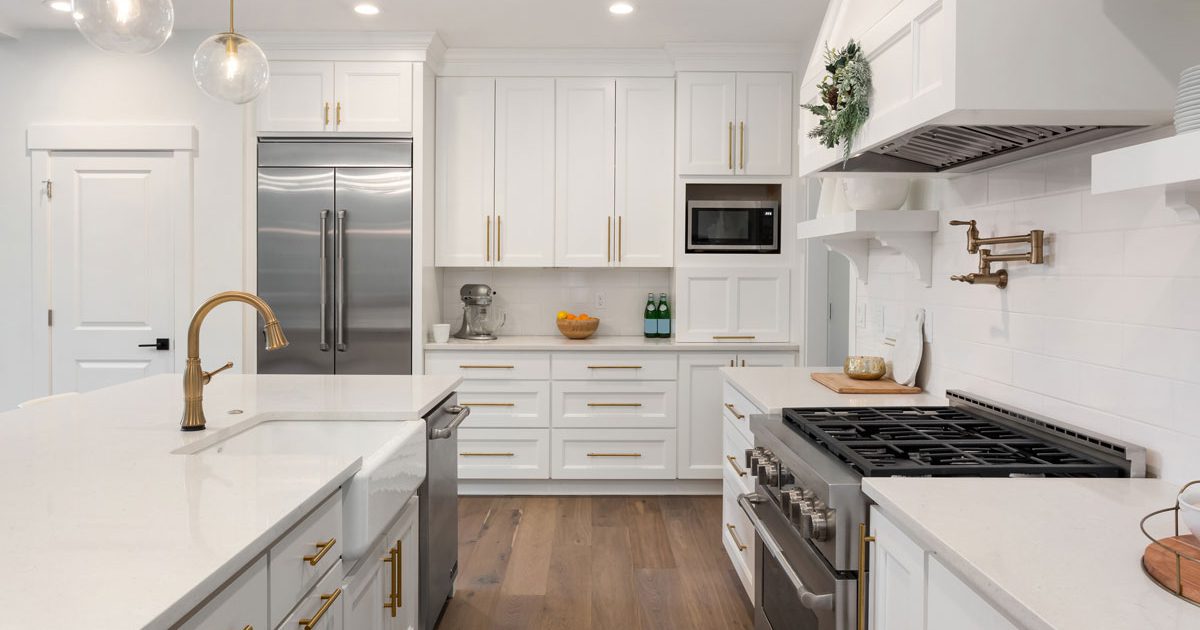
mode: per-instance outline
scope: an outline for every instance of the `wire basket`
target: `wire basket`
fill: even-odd
[[[1200,484],[1200,479],[1184,485],[1177,494],[1175,506],[1154,511],[1143,518],[1140,523],[1141,532],[1152,542],[1146,548],[1141,561],[1143,570],[1152,581],[1175,596],[1196,606],[1200,606],[1200,540],[1196,535],[1180,534],[1180,497],[1191,486]],[[1147,531],[1147,522],[1169,513],[1174,517],[1174,537],[1157,539]]]

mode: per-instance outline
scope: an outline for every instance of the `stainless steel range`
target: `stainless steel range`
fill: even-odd
[[[865,546],[870,501],[861,489],[863,476],[950,476],[1139,477],[1145,475],[1145,454],[1143,449],[961,392],[950,390],[946,407],[797,408],[776,416],[751,416],[756,447],[746,452],[746,466],[756,478],[756,492],[739,497],[739,503],[756,529],[755,628],[759,630],[847,630],[858,627],[865,616],[867,561]]]

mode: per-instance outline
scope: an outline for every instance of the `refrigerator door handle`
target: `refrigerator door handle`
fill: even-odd
[[[319,281],[320,286],[319,295],[319,347],[322,352],[329,351],[327,315],[328,311],[328,258],[327,251],[328,229],[328,221],[330,210],[325,209],[320,212],[319,227],[320,240],[319,251],[320,266]]]
[[[345,225],[347,217],[346,209],[337,210],[336,225],[336,242],[335,256],[336,260],[335,277],[335,285],[336,297],[335,301],[336,345],[336,350],[344,353],[347,349],[345,337],[346,323],[345,300],[346,296],[345,275]]]

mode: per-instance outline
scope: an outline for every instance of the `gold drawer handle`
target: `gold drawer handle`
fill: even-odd
[[[640,453],[590,453],[586,453],[588,457],[640,457],[643,455]]]
[[[724,403],[724,407],[732,413],[736,419],[741,420],[745,420],[745,415],[739,413],[736,409],[733,404],[729,403]]]
[[[644,367],[640,365],[588,365],[587,368],[590,369],[641,369]]]
[[[640,407],[643,405],[640,403],[596,403],[591,402],[587,403],[587,407]]]
[[[752,340],[756,339],[756,336],[752,335],[713,335],[712,338],[714,340]]]
[[[736,532],[736,527],[732,524],[726,524],[726,527],[730,534],[738,551],[745,551],[749,547],[743,543],[740,538]]]
[[[746,471],[739,466],[737,462],[737,458],[734,456],[725,456],[728,462],[735,472],[739,477],[746,477]]]
[[[859,553],[858,570],[856,581],[857,593],[858,615],[857,630],[866,630],[867,626],[866,616],[867,612],[867,594],[869,570],[867,555],[868,551],[868,545],[876,541],[876,537],[867,535],[867,527],[865,523],[859,523],[859,542],[858,549]]]
[[[511,452],[464,452],[460,453],[460,457],[513,457],[516,455]]]
[[[299,620],[299,624],[306,630],[312,630],[319,622],[323,616],[342,593],[342,588],[336,588],[333,592],[327,595],[320,595],[324,603],[310,619],[303,619]]]
[[[307,555],[302,558],[312,566],[317,566],[325,556],[336,543],[336,538],[330,538],[329,540],[322,543],[317,543],[314,545],[318,548],[318,552],[312,555]]]
[[[515,403],[482,402],[460,402],[459,405],[466,407],[515,407]]]
[[[516,367],[512,365],[459,365],[459,369],[513,369]]]
[[[390,589],[387,600],[383,605],[384,608],[390,610],[392,618],[396,616],[398,605],[397,601],[399,596],[396,590],[397,575],[400,563],[397,559],[398,549],[394,547],[388,550],[388,555],[382,559],[383,562],[391,564]]]

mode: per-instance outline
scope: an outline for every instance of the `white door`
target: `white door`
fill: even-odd
[[[169,371],[173,351],[180,340],[172,339],[173,300],[172,197],[168,188],[174,160],[167,154],[96,154],[76,155],[57,153],[50,156],[54,196],[50,203],[50,291],[53,322],[51,329],[51,393],[86,391]],[[153,346],[158,338],[169,340],[171,350],[161,351]]]
[[[875,539],[870,548],[869,599],[869,627],[875,630],[925,630],[926,575],[924,551],[873,507],[870,512],[871,532]]]
[[[255,102],[259,132],[334,131],[334,64],[330,62],[296,61],[272,61],[270,82],[266,91]]]
[[[678,173],[682,175],[729,175],[735,173],[734,144],[736,74],[732,73],[694,72],[680,72],[677,81],[677,153]]]
[[[736,297],[733,335],[755,342],[787,342],[790,337],[789,307],[790,289],[790,275],[788,269],[742,269],[737,271],[733,277],[734,292]]]
[[[615,144],[615,81],[611,79],[588,79],[560,79],[556,81],[556,152],[555,257],[557,266],[578,267],[603,267],[613,264],[615,232],[614,218]]]
[[[334,65],[336,104],[334,109],[338,132],[411,132],[413,128],[413,64],[405,62],[338,62]]]
[[[641,79],[618,79],[616,83],[616,247],[615,258],[620,265],[634,267],[671,267],[673,263],[674,125],[674,83],[672,79],[645,78]]]
[[[492,234],[494,217],[495,115],[494,80],[489,78],[465,78],[454,77],[437,79],[435,199],[436,265],[446,267],[475,267],[491,265],[493,258]]]
[[[555,83],[553,79],[533,78],[505,78],[496,81],[495,235],[495,265],[515,267],[550,267],[554,265],[555,143]]]
[[[737,356],[731,353],[702,353],[682,352],[679,359],[678,462],[678,477],[682,479],[695,478],[721,478],[724,461],[722,450],[723,438],[722,389],[723,379],[719,371],[721,367],[733,366]]]
[[[675,311],[677,340],[681,342],[711,342],[720,338],[734,335],[736,328],[735,314],[736,296],[733,278],[729,271],[718,268],[683,268],[676,271],[676,284],[677,302]]]
[[[793,142],[792,127],[792,73],[768,72],[737,73],[737,86],[736,109],[738,117],[737,126],[737,173],[749,175],[790,175]]]

